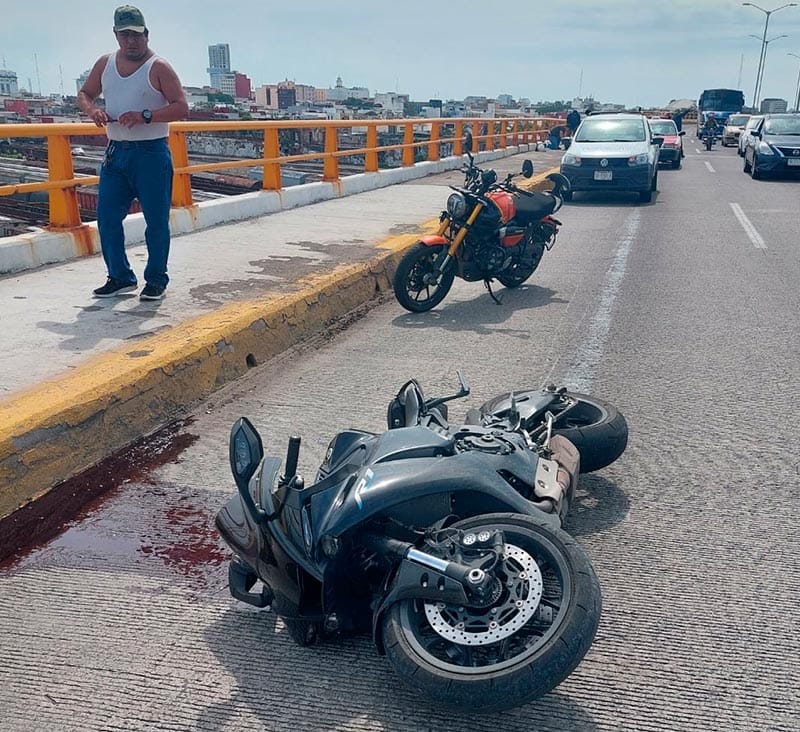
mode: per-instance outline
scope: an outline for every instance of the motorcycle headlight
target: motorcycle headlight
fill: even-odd
[[[758,153],[764,155],[773,155],[775,154],[773,150],[770,145],[766,142],[762,140],[758,143],[757,150]]]
[[[453,192],[448,198],[446,206],[448,213],[455,219],[461,219],[466,217],[467,211],[467,202],[465,196],[459,192]]]
[[[581,165],[581,159],[579,156],[569,153],[565,153],[562,159],[562,164],[566,165],[579,166]]]
[[[647,153],[642,153],[637,155],[629,157],[629,165],[647,165],[649,162],[649,157]]]

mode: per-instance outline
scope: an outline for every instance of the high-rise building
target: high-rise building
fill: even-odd
[[[18,94],[18,80],[16,72],[4,69],[0,69],[0,95],[5,96],[12,96]]]
[[[85,70],[76,80],[76,85],[77,91],[78,93],[88,79],[90,72],[89,70]]]
[[[230,74],[231,70],[230,59],[230,50],[228,44],[217,44],[208,46],[209,62],[209,66],[207,70],[210,77],[210,85],[215,88],[222,90],[223,85],[230,86],[230,83],[225,84],[225,76]]]

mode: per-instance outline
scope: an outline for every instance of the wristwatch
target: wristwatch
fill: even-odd
[[[141,114],[145,123],[146,124],[150,124],[152,121],[152,115],[153,117],[152,111],[148,109],[144,109]]]

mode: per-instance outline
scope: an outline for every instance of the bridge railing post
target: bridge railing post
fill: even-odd
[[[428,150],[428,161],[432,162],[440,160],[439,142],[440,136],[440,122],[431,122]]]
[[[325,138],[324,149],[325,155],[323,167],[323,181],[330,182],[339,180],[339,165],[338,158],[335,154],[338,150],[338,129],[335,125],[329,124],[325,130]]]
[[[282,184],[281,175],[280,163],[276,162],[264,163],[263,170],[262,188],[265,190],[280,190]],[[280,155],[278,128],[273,126],[267,126],[264,131],[264,159],[277,159]]]
[[[377,172],[379,169],[378,153],[376,149],[378,146],[378,138],[377,123],[370,123],[367,128],[367,140],[366,144],[369,149],[365,156],[365,172]]]
[[[175,172],[173,176],[172,207],[189,207],[193,205],[193,201],[191,189],[191,172]],[[173,130],[170,126],[168,141],[175,169],[186,168],[189,164],[185,133]]]
[[[48,190],[49,206],[49,228],[60,229],[75,228],[81,226],[81,222],[77,194],[75,187],[65,187]],[[74,172],[71,154],[69,137],[65,135],[47,136],[48,176],[49,181],[68,181],[74,179]]]
[[[464,123],[460,120],[455,123],[453,150],[454,156],[461,156],[464,152],[463,148],[464,128]]]
[[[415,148],[413,147],[414,139],[414,125],[412,120],[407,120],[404,126],[404,130],[402,160],[403,167],[409,167],[414,165],[415,155]]]

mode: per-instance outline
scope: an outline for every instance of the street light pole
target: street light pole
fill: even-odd
[[[753,109],[758,112],[758,106],[766,54],[767,44],[768,43],[766,38],[769,24],[770,16],[774,13],[785,8],[798,6],[794,2],[785,4],[779,7],[767,10],[751,2],[743,2],[742,5],[753,7],[764,13],[766,17],[763,35],[761,39],[762,43],[761,51],[757,73],[753,101]]]
[[[752,37],[762,41],[762,58],[763,62],[761,68],[761,79],[759,82],[758,91],[759,95],[761,91],[761,81],[763,81],[763,76],[765,69],[765,65],[768,48],[768,45],[775,40],[788,37],[786,34],[782,34],[769,39],[762,39],[758,36],[753,34],[748,34]],[[756,109],[756,113],[760,110]]]
[[[798,71],[797,89],[796,92],[795,108],[795,112],[800,112],[800,68]],[[787,55],[800,59],[800,55],[793,53],[789,52]]]

